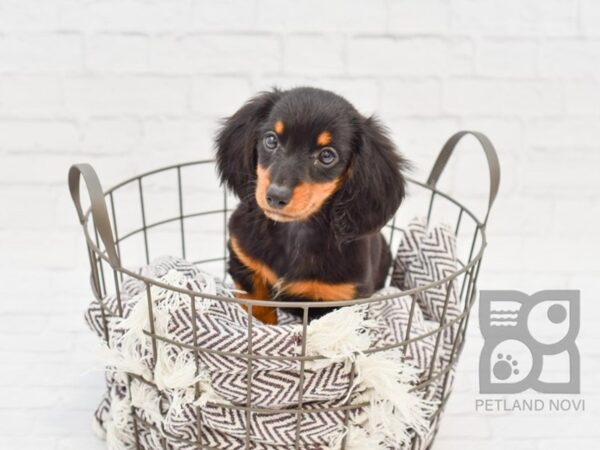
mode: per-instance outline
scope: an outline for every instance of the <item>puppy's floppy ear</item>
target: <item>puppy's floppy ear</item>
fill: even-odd
[[[242,199],[247,198],[247,194],[255,189],[253,183],[256,179],[256,168],[257,160],[256,149],[260,126],[267,117],[276,101],[281,97],[282,92],[276,89],[271,91],[263,92],[251,99],[233,115],[225,120],[216,137],[217,165],[220,177],[235,194]]]
[[[405,180],[401,172],[408,168],[408,164],[399,154],[383,126],[374,117],[366,118],[359,116],[356,120],[358,132],[355,139],[355,149],[346,178],[338,192],[333,206],[334,214],[334,221],[338,235],[344,240],[350,240],[377,231],[387,223],[397,210],[405,195]]]

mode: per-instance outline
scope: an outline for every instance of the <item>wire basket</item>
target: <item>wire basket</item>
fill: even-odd
[[[103,191],[94,169],[88,164],[73,165],[69,172],[69,187],[85,236],[91,270],[90,282],[94,297],[101,306],[101,317],[105,341],[109,341],[108,318],[115,314],[103,303],[107,295],[115,295],[120,303],[120,289],[125,276],[144,282],[149,297],[154,286],[173,290],[190,296],[192,309],[196,299],[208,298],[220,302],[236,302],[247,307],[249,314],[248,336],[252,336],[252,307],[266,304],[264,300],[220,297],[169,285],[142,275],[134,268],[147,263],[160,253],[176,254],[225,279],[228,254],[227,221],[237,202],[224,186],[219,186],[213,161],[207,160],[174,165],[142,174]],[[423,199],[421,206],[426,208],[427,222],[440,209],[445,220],[453,222],[455,235],[460,238],[459,270],[443,279],[425,286],[402,292],[412,299],[406,339],[393,345],[406,351],[407,345],[433,335],[435,344],[431,367],[415,389],[424,390],[433,382],[441,385],[441,401],[431,417],[431,432],[426,441],[415,435],[411,448],[430,448],[438,428],[440,416],[451,393],[451,373],[463,348],[469,315],[476,296],[477,280],[486,243],[485,229],[490,210],[498,192],[500,177],[500,169],[496,151],[487,137],[479,132],[462,131],[452,136],[442,148],[426,182],[408,179],[412,197]],[[482,146],[489,166],[490,187],[486,214],[479,218],[461,203],[435,187],[456,145],[466,135],[473,135]],[[446,290],[446,307],[451,289],[457,289],[462,310],[459,315],[449,320],[443,315],[436,329],[426,335],[410,336],[410,325],[416,299],[428,290],[441,287]],[[302,381],[306,362],[319,357],[305,355],[309,309],[331,306],[322,302],[287,302],[267,301],[270,306],[302,309],[303,313],[302,334],[302,354],[297,358]],[[450,326],[457,326],[450,356],[443,361],[436,357],[442,332]],[[405,209],[404,204],[383,231],[393,253],[397,247],[399,214]],[[387,295],[336,302],[338,307],[386,301]],[[149,328],[146,332],[152,339],[155,352],[157,343],[165,338],[154,331],[151,306]],[[82,175],[89,195],[89,207],[82,208],[80,196],[80,179]],[[251,384],[247,382],[248,404],[237,407],[249,413],[262,411],[250,401]],[[308,411],[300,398],[293,411],[299,419]],[[190,448],[207,449],[214,448],[202,444],[199,432],[197,442],[186,441]],[[234,355],[252,364],[251,343],[248,351]],[[134,426],[143,421],[132,407]],[[252,435],[246,433],[246,448],[252,448]],[[195,356],[207,349],[193,348]],[[122,317],[124,311],[120,307],[117,313]],[[139,440],[136,435],[136,447],[141,448]],[[295,448],[300,448],[297,436]]]

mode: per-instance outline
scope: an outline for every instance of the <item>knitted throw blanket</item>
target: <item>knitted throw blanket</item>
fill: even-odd
[[[295,317],[279,311],[279,326],[268,326],[255,320],[248,337],[248,313],[237,303],[196,298],[156,286],[151,287],[152,316],[145,283],[134,278],[124,278],[120,290],[122,317],[118,315],[119,303],[114,295],[103,300],[108,317],[108,345],[105,338],[100,304],[94,300],[86,311],[86,321],[102,342],[108,389],[95,415],[95,425],[110,449],[135,449],[137,444],[144,449],[194,449],[196,442],[213,449],[245,449],[248,436],[253,450],[275,450],[295,448],[297,437],[301,450],[332,450],[341,448],[342,439],[349,450],[408,449],[416,434],[424,449],[433,432],[429,417],[440,399],[443,377],[423,391],[411,391],[412,387],[427,376],[433,363],[437,367],[449,357],[458,325],[445,328],[435,353],[436,335],[379,353],[367,350],[389,346],[411,337],[423,335],[437,328],[444,312],[445,287],[426,291],[415,303],[409,331],[408,325],[412,299],[401,291],[437,281],[457,270],[454,234],[443,225],[427,230],[422,220],[416,220],[403,231],[390,286],[376,295],[394,295],[389,300],[342,308],[308,324],[306,355],[319,358],[305,361],[303,377],[300,362],[294,359],[302,353],[302,327]],[[142,275],[176,287],[232,298],[235,293],[220,281],[180,258],[161,257],[139,270]],[[462,309],[454,287],[450,292],[445,310],[446,322],[459,315]],[[148,329],[167,339],[152,339],[147,333]],[[347,405],[363,405],[356,409],[343,409]],[[305,412],[297,414],[300,399]],[[253,359],[242,357],[251,350]],[[273,361],[266,356],[281,357]],[[193,346],[202,350],[194,353]]]

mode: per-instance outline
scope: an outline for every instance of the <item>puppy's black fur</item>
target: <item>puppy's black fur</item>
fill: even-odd
[[[229,272],[238,286],[247,292],[248,298],[306,301],[333,301],[367,296],[382,287],[391,261],[391,255],[380,230],[393,215],[404,197],[405,183],[402,173],[406,165],[377,119],[364,117],[345,99],[331,92],[312,88],[297,88],[285,91],[275,90],[259,94],[226,120],[217,137],[217,163],[221,178],[242,200],[230,220],[230,251]],[[275,309],[253,307],[254,316],[267,323],[276,323]],[[311,308],[311,318],[328,312],[330,308]]]

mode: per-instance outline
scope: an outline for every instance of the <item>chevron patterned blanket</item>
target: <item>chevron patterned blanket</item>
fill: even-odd
[[[247,437],[251,442],[250,448],[260,450],[299,448],[309,450],[332,450],[341,448],[342,439],[349,450],[408,449],[417,434],[421,448],[426,448],[433,434],[429,417],[441,396],[441,380],[428,386],[425,392],[414,393],[411,388],[449,357],[457,327],[446,327],[436,350],[435,334],[401,347],[375,352],[369,350],[388,347],[409,337],[425,335],[438,327],[444,314],[447,321],[461,313],[457,291],[451,289],[445,309],[445,288],[428,290],[414,302],[401,291],[435,282],[457,270],[454,234],[444,225],[427,229],[423,220],[414,220],[403,232],[395,263],[391,286],[376,294],[392,298],[357,306],[342,308],[308,324],[305,354],[313,358],[302,364],[297,358],[302,352],[302,327],[293,316],[280,311],[279,326],[270,326],[255,322],[248,336],[248,314],[234,301],[228,302],[189,297],[174,290],[152,287],[149,297],[145,283],[132,277],[123,279],[120,291],[120,303],[114,295],[103,299],[109,327],[105,335],[100,304],[92,301],[85,314],[87,323],[101,340],[106,371],[107,390],[95,414],[95,425],[110,449],[193,449],[199,441],[206,449],[245,449]],[[139,271],[143,275],[176,287],[233,298],[234,292],[220,281],[180,258],[161,257]],[[165,339],[152,339],[145,330],[153,330]],[[349,410],[345,405],[362,405]]]

